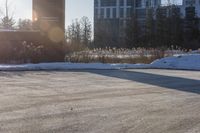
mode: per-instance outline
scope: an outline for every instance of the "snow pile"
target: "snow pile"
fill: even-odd
[[[185,54],[181,55],[176,55],[172,57],[169,57],[154,61],[155,62],[151,63],[151,67],[153,68],[168,69],[177,69],[194,70],[200,70],[200,54]]]
[[[151,69],[149,68],[158,69],[176,69],[195,70],[200,70],[200,54],[185,54],[181,55],[176,55],[172,57],[169,57],[157,60],[150,64],[112,64],[92,63],[47,63],[34,64],[14,65],[0,65],[0,70],[5,71],[17,71],[42,70],[72,70],[91,69],[98,69],[102,70],[109,69]]]
[[[200,49],[192,51],[191,50],[190,54],[200,54]]]
[[[39,64],[33,64],[15,65],[0,65],[0,70],[5,71],[21,71],[38,70],[73,70],[90,69],[100,69],[104,70],[109,69],[131,69],[135,68],[139,69],[144,68],[149,68],[149,65],[141,64],[111,64],[93,63],[87,63],[89,64],[83,63],[41,63]]]

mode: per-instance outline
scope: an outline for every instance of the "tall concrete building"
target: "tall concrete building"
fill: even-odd
[[[187,8],[189,7],[193,7],[196,13],[196,16],[200,18],[200,0],[183,0],[182,5],[180,5],[182,16],[185,17],[187,13]]]
[[[125,29],[128,19],[129,21],[134,11],[137,15],[137,19],[141,25],[145,23],[146,13],[146,9],[147,7],[151,7],[156,8],[161,5],[161,0],[94,0],[94,39],[97,39],[98,35],[98,33],[103,32],[104,32],[104,34],[103,38],[105,38],[109,36],[109,38],[113,41],[114,45],[117,45],[117,42],[121,43],[120,41],[124,40],[125,30]],[[109,44],[107,45],[112,45],[112,42],[108,42]],[[110,32],[107,35],[106,32]]]
[[[183,2],[181,6],[180,4],[180,8],[182,16],[182,17],[184,20],[184,29],[186,32],[190,32],[191,29],[199,29],[200,31],[200,0],[183,0]],[[195,20],[197,21],[193,21],[193,18],[194,16],[198,18],[198,19]],[[189,34],[191,33],[186,33]]]
[[[63,40],[65,27],[65,0],[33,0],[33,21],[35,24],[36,28],[42,32],[43,33],[47,35],[50,40],[56,43],[60,42]]]

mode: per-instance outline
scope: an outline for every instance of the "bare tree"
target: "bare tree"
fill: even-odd
[[[69,42],[73,43],[72,44],[76,43],[74,44],[80,44],[81,42],[81,26],[78,19],[74,19],[76,20],[73,20],[71,25],[69,26],[68,27],[68,34]]]
[[[128,48],[138,47],[140,46],[139,44],[140,42],[141,28],[137,20],[137,14],[135,13],[133,13],[130,20],[128,21],[126,31],[126,44]]]
[[[19,19],[18,24],[18,29],[21,30],[32,30],[33,29],[32,25],[32,21],[28,19],[24,19],[23,21],[23,19]]]
[[[5,3],[4,11],[2,11],[3,17],[1,20],[1,28],[6,29],[10,29],[8,30],[13,29],[14,29],[14,24],[16,23],[13,17],[13,14],[15,13],[10,14],[10,10],[9,6],[10,8],[9,4],[9,0],[6,0]]]
[[[84,16],[85,17],[82,17],[80,21],[82,33],[81,34],[82,38],[81,36],[82,40],[82,44],[85,46],[89,46],[90,42],[91,42],[92,30],[91,22],[90,22],[89,18]]]

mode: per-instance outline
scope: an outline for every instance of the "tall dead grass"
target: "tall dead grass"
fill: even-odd
[[[186,52],[182,50],[172,50],[168,49],[164,50],[160,49],[151,49],[139,48],[129,49],[119,48],[121,49],[113,48],[107,48],[103,49],[99,48],[97,49],[93,49],[91,50],[87,49],[83,51],[76,52],[72,52],[66,55],[65,60],[66,62],[79,63],[97,63],[95,62],[102,63],[129,63],[133,64],[138,63],[143,63],[147,64],[150,63],[155,60],[158,59],[176,54],[181,54]]]

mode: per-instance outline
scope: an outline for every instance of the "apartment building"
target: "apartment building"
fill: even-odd
[[[137,16],[137,19],[142,26],[145,22],[146,14],[146,8],[149,7],[156,8],[161,5],[161,0],[94,0],[94,40],[97,35],[99,31],[100,30],[104,29],[105,34],[104,34],[106,37],[106,32],[109,32],[111,36],[110,38],[112,38],[114,42],[118,42],[124,40],[125,34],[125,30],[127,22],[131,17],[134,11]]]
[[[181,13],[183,18],[185,18],[187,14],[188,13],[186,12],[191,10],[191,6],[195,12],[197,17],[200,18],[200,0],[183,0],[182,3],[182,5],[180,5]]]

